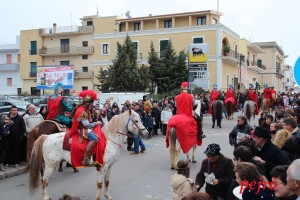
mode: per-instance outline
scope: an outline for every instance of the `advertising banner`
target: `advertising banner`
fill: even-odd
[[[190,44],[189,47],[189,63],[205,63],[207,62],[208,46],[207,44]]]
[[[53,89],[54,85],[59,82],[63,83],[63,88],[66,89],[73,89],[74,81],[74,69],[73,71],[74,65],[69,65],[71,66],[41,66],[37,68],[37,89]]]

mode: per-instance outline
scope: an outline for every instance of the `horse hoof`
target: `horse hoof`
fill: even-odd
[[[175,170],[175,167],[171,167],[172,170]]]
[[[194,160],[193,159],[192,163],[196,163],[198,161]]]
[[[63,170],[64,169],[60,168],[59,167],[58,172],[62,172]]]
[[[212,125],[212,128],[214,128],[214,125]]]
[[[190,161],[192,160],[188,159],[189,162],[192,162]]]
[[[206,135],[203,135],[200,137],[205,138],[206,138]]]
[[[218,127],[221,128],[221,126]]]
[[[78,169],[74,169],[74,172],[72,173],[78,173],[80,171]]]

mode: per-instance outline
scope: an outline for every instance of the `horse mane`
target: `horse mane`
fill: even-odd
[[[107,137],[108,135],[109,134],[114,135],[118,132],[116,131],[124,131],[118,129],[120,124],[125,123],[126,118],[127,119],[131,112],[131,110],[129,110],[117,115],[113,116],[109,122],[105,124],[103,128],[103,131]]]

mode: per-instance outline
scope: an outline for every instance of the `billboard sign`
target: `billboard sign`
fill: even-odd
[[[41,66],[37,68],[37,89],[53,89],[54,85],[59,82],[63,83],[63,88],[66,89],[73,89],[74,81],[74,68],[73,64],[68,66]]]
[[[204,44],[202,43],[200,44],[190,44],[189,47],[189,63],[206,63],[207,61],[208,48],[208,44]]]

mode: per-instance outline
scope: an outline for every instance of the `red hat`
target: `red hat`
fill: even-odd
[[[188,90],[188,82],[183,82],[181,85],[181,90]]]
[[[85,90],[79,93],[79,97],[82,97],[84,102],[88,102],[91,103],[95,100],[97,99],[97,95],[96,92],[95,92],[92,90]]]

